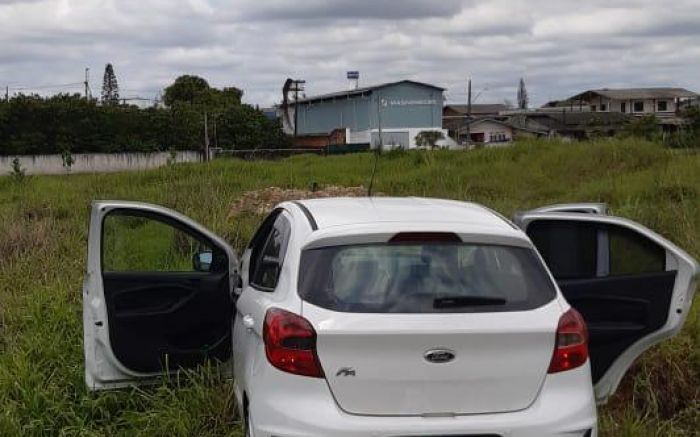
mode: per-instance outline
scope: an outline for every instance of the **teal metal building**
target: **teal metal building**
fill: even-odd
[[[315,135],[328,134],[336,130],[345,130],[345,144],[368,144],[372,147],[377,147],[380,141],[380,125],[382,145],[389,147],[414,148],[416,135],[421,131],[441,131],[447,136],[442,127],[442,110],[444,102],[443,88],[429,84],[407,80],[399,81],[300,99],[291,106],[298,112],[293,118],[297,121],[297,135]]]

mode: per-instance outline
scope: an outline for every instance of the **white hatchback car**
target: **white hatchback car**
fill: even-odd
[[[415,198],[343,198],[281,203],[263,222],[240,260],[225,241],[191,220],[171,210],[143,203],[104,201],[93,204],[84,294],[86,385],[96,390],[149,382],[164,371],[193,367],[210,359],[233,363],[235,394],[245,419],[247,435],[256,437],[453,436],[596,436],[596,403],[608,399],[631,364],[644,350],[679,331],[689,310],[699,269],[695,260],[672,243],[637,223],[608,215],[603,204],[560,205],[518,214],[514,224],[484,206],[456,201]]]

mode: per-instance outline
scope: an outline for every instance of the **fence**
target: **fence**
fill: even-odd
[[[74,161],[70,169],[70,173],[109,172],[149,169],[159,167],[169,163],[196,162],[201,160],[201,153],[194,151],[178,151],[174,152],[132,153],[101,154],[97,153],[71,155]],[[28,174],[67,174],[68,170],[64,165],[63,155],[21,155],[19,156],[0,156],[0,175],[6,175],[12,171],[13,159],[18,158],[22,169]]]

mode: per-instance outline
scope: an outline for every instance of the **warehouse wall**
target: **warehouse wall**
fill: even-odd
[[[346,128],[356,131],[367,130],[369,127],[369,108],[370,100],[369,96],[349,98],[331,101],[318,102],[300,105],[298,121],[299,125],[298,130],[298,134],[310,134],[327,133],[339,128]]]
[[[371,128],[376,130],[379,124],[377,110],[377,100],[381,107],[381,120],[382,128],[392,129],[397,128],[429,127],[442,128],[443,94],[441,90],[409,83],[400,83],[395,85],[376,90],[372,95]]]
[[[377,129],[379,124],[378,111],[380,107],[382,127],[388,129],[422,127],[442,128],[443,95],[441,90],[412,83],[399,83],[374,90],[364,95],[350,98],[341,98],[331,101],[315,102],[299,105],[298,130],[299,135],[326,133],[338,128],[346,128],[353,132]]]

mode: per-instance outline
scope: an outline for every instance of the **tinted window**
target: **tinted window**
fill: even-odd
[[[272,290],[276,287],[284,257],[291,227],[288,220],[282,215],[278,214],[264,244],[259,251],[254,251],[250,256],[257,255],[251,277],[251,284],[259,288],[266,290]]]
[[[554,298],[555,290],[542,265],[530,249],[501,246],[461,244],[387,244],[340,246],[307,250],[302,253],[299,286],[300,297],[308,302],[331,310],[347,312],[395,313],[476,312],[511,311],[532,309],[545,304]]]
[[[581,279],[605,276],[616,276],[660,272],[665,270],[665,249],[646,237],[630,229],[621,226],[593,223],[557,220],[538,220],[529,225],[527,232],[545,260],[553,275],[558,279]],[[599,260],[599,256],[605,257]]]
[[[103,222],[102,247],[102,268],[104,272],[179,272],[210,271],[225,265],[225,255],[200,236],[196,236],[157,215],[145,213],[139,211],[117,210],[106,216]]]
[[[597,268],[597,229],[595,225],[582,222],[541,220],[533,222],[528,228],[528,234],[544,259],[555,278],[560,279],[591,278],[596,276]]]
[[[665,249],[647,238],[629,229],[617,227],[612,227],[608,230],[610,249],[610,275],[624,275],[644,273],[661,272],[665,270],[666,258]]]

